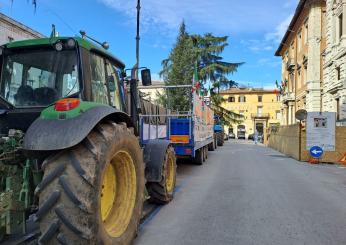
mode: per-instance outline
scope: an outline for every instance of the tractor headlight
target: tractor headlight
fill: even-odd
[[[72,49],[73,48],[76,46],[76,42],[73,38],[69,38],[67,41],[67,43],[66,43],[68,48]]]
[[[58,51],[62,51],[63,49],[63,44],[59,41],[55,43],[54,46],[55,50]]]

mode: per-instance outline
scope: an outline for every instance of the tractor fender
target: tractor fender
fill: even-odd
[[[146,166],[145,171],[146,180],[149,182],[161,182],[162,180],[162,172],[164,161],[165,155],[167,150],[170,145],[170,141],[168,140],[163,140],[158,139],[154,140],[150,140],[144,147],[144,158]]]
[[[51,151],[67,149],[76,145],[83,141],[96,125],[102,121],[109,120],[116,122],[126,122],[128,127],[134,127],[131,118],[125,113],[109,106],[98,106],[87,110],[78,116],[70,119],[44,119],[40,117],[34,121],[27,131],[24,138],[23,147],[24,151]]]

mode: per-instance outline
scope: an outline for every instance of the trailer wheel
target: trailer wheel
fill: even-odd
[[[39,209],[35,216],[40,225],[42,235],[39,239],[39,244],[130,244],[136,235],[141,216],[144,196],[144,188],[145,184],[143,155],[137,139],[133,133],[123,124],[108,123],[99,125],[91,132],[83,142],[76,146],[47,159],[43,164],[44,176],[34,193],[39,194]]]
[[[214,134],[214,148],[217,149],[217,134]]]
[[[176,181],[176,167],[177,169],[175,152],[173,147],[169,146],[167,149],[164,160],[162,175],[162,180],[158,183],[151,182],[147,183],[147,186],[150,197],[150,201],[159,204],[166,204],[170,202],[173,198]]]
[[[217,146],[223,146],[224,144],[224,134],[222,133],[217,133]]]
[[[202,165],[204,161],[203,162],[204,156],[203,157],[204,153],[203,148],[201,148],[197,150],[196,153],[194,160],[194,163],[198,165]]]
[[[208,145],[208,150],[211,151],[215,151],[215,148],[214,141]]]

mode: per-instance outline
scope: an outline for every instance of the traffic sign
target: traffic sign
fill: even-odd
[[[295,113],[295,115],[296,119],[300,121],[302,121],[306,119],[307,117],[307,111],[303,109],[299,110]]]
[[[310,155],[315,158],[320,158],[323,154],[324,152],[322,148],[318,146],[313,146],[310,150]]]

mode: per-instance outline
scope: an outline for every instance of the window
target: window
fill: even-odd
[[[107,67],[107,72],[108,84],[110,91],[110,95],[111,105],[120,110],[124,109],[123,108],[122,98],[121,96],[123,92],[124,91],[120,91],[120,82],[119,75],[120,71],[107,60],[106,69]]]
[[[20,50],[11,52],[10,54],[5,54],[4,61],[3,72],[0,83],[0,95],[17,107],[31,107],[35,106],[39,107],[51,105],[60,98],[68,97],[79,92],[79,85],[77,63],[77,56],[75,50],[64,50],[59,52],[49,49],[39,48],[41,49],[31,49],[25,52]]]
[[[340,14],[338,18],[339,26],[339,38],[340,40],[343,34],[343,14]]]
[[[246,101],[246,97],[244,96],[240,96],[239,95],[238,102],[242,102],[245,103]]]
[[[337,81],[340,81],[341,79],[341,71],[340,66],[336,68],[336,71]]]
[[[303,84],[305,85],[307,82],[307,66],[304,66],[304,75]]]
[[[304,37],[304,44],[308,44],[308,24],[305,24]]]
[[[91,74],[92,96],[92,101],[104,104],[109,104],[107,92],[106,82],[105,69],[105,62],[103,58],[95,54],[91,54],[91,58],[90,62],[91,66]]]
[[[228,98],[228,102],[235,102],[235,97],[231,96],[229,97]]]
[[[10,43],[14,41],[14,38],[10,36],[8,36],[8,42],[10,42]]]
[[[298,52],[302,51],[301,50],[302,40],[302,31],[299,31],[298,36]]]
[[[339,121],[340,119],[340,100],[338,97],[336,100],[336,120]]]
[[[276,101],[279,102],[280,100],[280,95],[277,95],[276,97]]]
[[[263,111],[263,107],[262,106],[258,106],[257,109],[257,115],[260,116],[262,115]]]
[[[262,102],[262,98],[263,99],[261,94],[260,96],[259,94],[258,98],[258,102]]]
[[[282,111],[278,110],[276,112],[276,118],[277,120],[281,120],[281,112]]]

